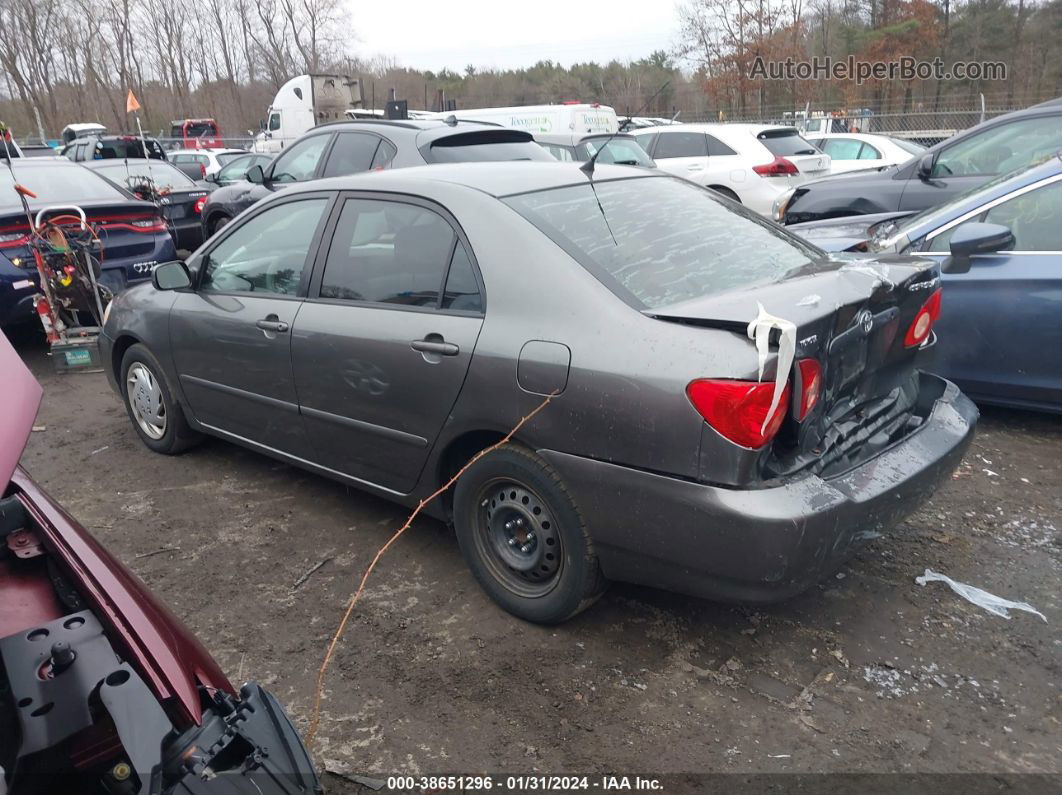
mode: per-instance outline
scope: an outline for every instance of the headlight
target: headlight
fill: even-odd
[[[796,191],[796,187],[791,187],[779,195],[773,203],[772,210],[772,216],[774,220],[780,223],[784,221],[785,212],[788,204]]]

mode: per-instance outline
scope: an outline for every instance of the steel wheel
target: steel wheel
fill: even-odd
[[[167,416],[162,391],[156,377],[147,366],[140,362],[134,362],[128,369],[126,377],[126,397],[134,418],[141,430],[150,438],[156,440],[162,439],[167,429]]]
[[[508,479],[496,479],[485,484],[479,493],[475,538],[477,548],[494,575],[507,589],[520,596],[532,598],[544,596],[554,588],[560,578],[563,560],[562,542],[548,505],[533,491],[519,482]]]

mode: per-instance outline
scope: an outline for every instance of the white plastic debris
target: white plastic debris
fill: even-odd
[[[991,613],[1010,620],[1009,609],[1020,610],[1038,615],[1046,624],[1047,620],[1044,615],[1029,604],[1024,602],[1014,602],[997,596],[974,586],[958,582],[946,576],[935,572],[930,569],[926,569],[923,575],[915,578],[915,582],[921,586],[931,581],[937,581],[945,583],[956,593],[965,599]]]
[[[758,380],[762,381],[765,366],[769,351],[770,330],[777,328],[780,333],[779,347],[774,390],[770,407],[761,428],[762,433],[774,415],[788,379],[795,355],[796,335],[796,326],[793,322],[769,314],[761,303],[757,302],[758,314],[747,326],[747,338],[755,341],[758,354]]]
[[[817,294],[810,294],[800,299],[796,304],[798,306],[817,306],[821,301],[821,297]]]

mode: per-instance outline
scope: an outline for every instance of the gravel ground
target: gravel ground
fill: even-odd
[[[560,628],[523,624],[496,608],[472,581],[448,529],[433,520],[418,521],[378,567],[333,662],[315,754],[321,767],[339,774],[538,772],[550,773],[879,772],[1062,773],[1060,597],[1062,500],[1062,418],[986,408],[974,445],[954,478],[917,515],[871,545],[838,574],[803,596],[767,609],[727,606],[638,587],[615,584],[595,607]],[[44,403],[22,462],[29,472],[189,623],[234,681],[255,678],[272,688],[304,730],[311,711],[316,673],[346,601],[372,556],[406,517],[404,509],[217,440],[174,458],[153,454],[140,443],[102,374],[57,375],[35,335],[14,340],[45,388]],[[1039,609],[1048,621],[1020,611],[1007,621],[963,600],[942,584],[913,582],[927,567]],[[327,561],[295,589],[295,583],[322,560]]]

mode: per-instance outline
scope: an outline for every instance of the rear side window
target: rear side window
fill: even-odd
[[[815,249],[800,242],[765,220],[729,208],[709,191],[678,178],[649,177],[632,186],[629,180],[617,180],[552,189],[510,197],[504,200],[616,293],[635,306],[655,308],[751,285],[778,280],[822,255]]]
[[[482,298],[479,287],[469,255],[463,243],[458,239],[452,258],[440,307],[455,310],[482,312],[483,308]]]
[[[382,138],[377,149],[371,165],[371,169],[376,170],[384,169],[390,166],[398,151],[396,147],[389,141]]]
[[[859,159],[861,150],[863,145],[859,140],[848,138],[838,138],[836,139],[827,139],[820,147],[823,152],[831,156],[832,159],[839,160],[854,160]],[[871,157],[874,156],[872,151]]]
[[[684,157],[702,157],[708,155],[707,139],[704,133],[681,132],[660,133],[654,154],[654,159],[662,159]]]
[[[707,135],[708,147],[708,152],[709,156],[722,156],[737,155],[736,151],[718,139],[711,135]]]
[[[399,202],[359,199],[350,199],[345,203],[340,215],[326,261],[319,296],[326,298],[437,308],[443,283],[452,255],[456,236],[452,227],[441,215],[425,207]]]
[[[539,146],[527,133],[511,130],[500,129],[451,134],[435,141],[421,151],[428,163],[535,160],[542,161],[553,161],[553,157]]]
[[[368,134],[350,132],[352,133],[340,133],[330,153],[322,175],[324,177],[344,176],[369,170],[380,139]]]
[[[806,140],[802,138],[796,130],[783,128],[778,130],[768,130],[758,134],[757,138],[774,156],[809,155],[816,154],[818,150]]]

